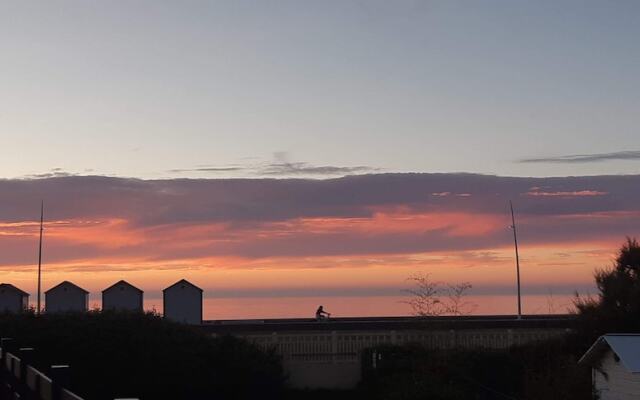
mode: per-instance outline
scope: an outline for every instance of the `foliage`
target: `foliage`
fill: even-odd
[[[543,399],[556,400],[587,399],[591,398],[591,372],[590,367],[578,364],[579,359],[588,346],[578,341],[575,333],[563,337],[512,348],[509,351],[523,367],[523,378],[522,399]]]
[[[399,400],[407,400],[418,399],[451,400],[475,398],[480,399],[490,399],[497,390],[486,387],[482,382],[498,379],[502,382],[508,384],[514,381],[513,377],[518,375],[515,369],[499,362],[494,363],[500,368],[490,371],[485,368],[479,368],[478,356],[504,358],[502,354],[494,352],[484,354],[452,350],[428,350],[419,345],[387,346],[372,348],[363,355],[363,381],[360,389],[361,398]],[[375,357],[377,361],[374,368],[371,360]],[[513,388],[503,390],[513,391]]]
[[[590,397],[590,372],[588,368],[578,365],[571,338],[564,338],[501,350],[487,349],[465,350],[428,350],[418,345],[396,346],[383,346],[370,349],[363,355],[364,375],[359,398],[392,400],[435,399],[451,400],[462,399],[512,399],[535,400],[539,399],[558,400],[585,399]],[[377,360],[375,369],[371,360],[375,355]]]
[[[635,238],[627,238],[626,242],[621,248],[612,267],[598,270],[595,274],[595,280],[599,293],[597,298],[584,298],[576,296],[575,304],[580,322],[581,332],[584,336],[584,340],[594,341],[601,334],[615,332],[625,332],[629,333],[640,332],[640,319],[636,316],[640,315],[640,246]]]
[[[460,315],[470,314],[475,308],[474,304],[465,300],[465,297],[472,286],[469,282],[465,282],[452,284],[432,280],[430,274],[417,274],[408,278],[415,286],[415,288],[406,290],[412,296],[407,302],[412,308],[414,315],[421,316]]]
[[[34,347],[37,352],[36,365],[46,373],[50,364],[69,364],[71,368],[70,389],[86,398],[99,400],[130,396],[151,399],[233,399],[280,398],[283,386],[283,372],[278,358],[273,353],[266,353],[245,341],[230,337],[212,338],[196,328],[169,322],[153,314],[113,312],[90,312],[86,313],[52,314],[37,317],[32,314],[0,316],[0,331],[3,337],[12,337],[22,346]]]

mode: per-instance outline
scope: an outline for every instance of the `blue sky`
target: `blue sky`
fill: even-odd
[[[633,1],[467,1],[334,1],[206,2],[202,1],[34,2],[0,2],[0,177],[11,178],[53,172],[112,175],[150,178],[252,176],[323,176],[354,172],[469,172],[518,176],[542,176],[638,173],[640,155],[628,152],[622,161],[619,152],[640,151],[638,136],[640,96],[640,2]],[[569,162],[517,162],[522,159],[608,154]]]

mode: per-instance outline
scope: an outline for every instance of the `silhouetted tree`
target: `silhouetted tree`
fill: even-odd
[[[466,301],[465,297],[472,286],[469,282],[453,283],[448,283],[432,280],[430,274],[417,274],[408,278],[416,287],[406,290],[411,296],[407,303],[412,307],[414,315],[421,316],[460,315],[470,314],[476,306],[473,303]]]
[[[627,238],[626,242],[621,248],[612,267],[596,271],[595,280],[599,293],[597,298],[576,298],[575,305],[584,328],[588,330],[592,337],[607,332],[619,331],[634,332],[640,331],[640,278],[640,246],[635,238]]]

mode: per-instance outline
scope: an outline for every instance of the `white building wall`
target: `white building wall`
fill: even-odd
[[[594,369],[594,386],[596,390],[600,395],[600,400],[631,400],[640,398],[640,374],[635,374],[628,371],[624,366],[621,361],[616,361],[613,353],[610,349],[602,359],[601,372]]]
[[[292,331],[268,331],[238,334],[266,350],[273,349],[282,359],[285,372],[289,377],[289,383],[294,389],[354,389],[361,378],[361,356],[364,349],[387,344],[418,344],[429,349],[504,349],[514,345],[520,345],[562,336],[566,334],[566,328],[531,328],[509,329],[503,328],[447,330],[419,329],[343,331],[322,330],[323,323],[318,323],[318,330],[296,332]]]
[[[63,287],[59,287],[54,290],[45,293],[45,307],[47,312],[66,312],[70,311],[85,312],[88,308],[88,295],[84,292],[78,289],[65,286]]]
[[[201,324],[202,320],[202,292],[198,289],[190,285],[180,283],[169,288],[164,291],[164,314],[165,318],[178,322],[189,324]]]
[[[121,283],[102,293],[102,306],[103,310],[118,310],[141,311],[143,310],[142,303],[142,299],[143,293],[127,284]]]

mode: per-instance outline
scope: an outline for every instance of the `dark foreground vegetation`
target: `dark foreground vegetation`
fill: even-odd
[[[235,399],[282,398],[284,377],[280,362],[274,354],[264,352],[243,340],[230,337],[211,338],[194,328],[169,322],[153,314],[97,312],[79,314],[45,315],[37,317],[32,314],[0,316],[0,335],[14,338],[20,346],[35,347],[37,356],[35,364],[45,373],[50,364],[70,364],[71,370],[70,389],[85,398],[99,400],[120,397],[138,397],[144,399]]]
[[[570,339],[561,339],[504,350],[446,351],[426,350],[417,346],[395,346],[376,348],[375,352],[380,358],[374,370],[369,364],[364,373],[364,378],[357,394],[359,398],[392,400],[399,399],[428,399],[432,400],[493,399],[590,399],[590,369],[576,364],[580,353]],[[366,356],[371,357],[372,349]]]

